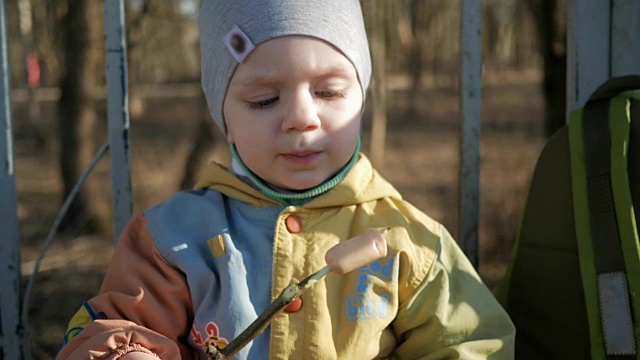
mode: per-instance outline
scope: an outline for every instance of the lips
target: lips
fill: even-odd
[[[294,163],[301,164],[307,164],[312,162],[317,159],[321,152],[309,151],[297,151],[288,153],[282,155],[287,160]]]
[[[292,152],[285,154],[286,156],[301,157],[306,157],[317,153],[318,152],[308,151],[302,151],[300,152]]]

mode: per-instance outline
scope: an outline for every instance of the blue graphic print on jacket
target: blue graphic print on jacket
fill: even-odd
[[[387,282],[397,283],[398,279],[398,270],[395,264],[396,254],[390,254],[382,259],[371,263],[360,268],[355,278],[354,290],[352,294],[347,295],[345,302],[345,317],[349,322],[378,319],[385,319],[390,315],[391,309],[391,293],[384,291],[379,293],[373,292],[373,277],[377,278]]]

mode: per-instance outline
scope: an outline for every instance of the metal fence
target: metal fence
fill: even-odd
[[[0,227],[1,231],[0,246],[0,359],[30,359],[31,355],[27,342],[29,303],[34,278],[37,273],[44,251],[36,262],[36,267],[22,297],[20,283],[19,232],[17,210],[17,196],[14,160],[15,162],[13,135],[7,16],[7,0],[0,0],[0,76],[1,82],[0,93],[1,129],[0,142],[0,160],[2,164],[0,171]],[[89,166],[82,175],[64,203],[45,242],[44,249],[53,240],[60,222],[76,191],[108,149],[111,156],[111,161],[114,239],[117,239],[131,217],[132,213],[128,102],[127,89],[127,72],[124,11],[124,0],[110,0],[104,2],[105,10],[105,53],[108,96],[107,100],[108,112],[109,142],[102,146]]]
[[[568,39],[567,112],[583,105],[591,92],[609,77],[640,73],[640,2],[633,0],[569,0],[568,23]],[[29,296],[32,284],[28,284],[23,296],[20,290],[20,260],[16,181],[15,176],[8,38],[7,33],[6,0],[0,0],[0,163],[0,266],[0,359],[15,359],[30,358],[25,336],[28,325]],[[458,242],[474,265],[478,266],[478,246],[481,103],[482,78],[481,73],[481,37],[483,4],[481,0],[461,0],[460,51],[460,106],[461,110],[460,129],[460,198],[459,211],[460,225]],[[109,148],[111,154],[114,242],[131,217],[132,210],[127,82],[127,71],[123,0],[105,1],[105,48],[108,100],[109,143],[103,146],[95,158],[92,167]],[[47,241],[51,241],[56,232],[53,228]]]
[[[567,111],[569,112],[584,105],[590,94],[601,84],[611,77],[633,74],[640,74],[640,2],[636,0],[612,0],[608,1],[588,0],[569,0],[568,4],[567,59]]]

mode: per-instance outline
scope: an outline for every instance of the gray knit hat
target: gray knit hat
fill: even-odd
[[[225,135],[226,129],[223,116],[223,104],[230,80],[236,68],[257,45],[273,38],[288,35],[305,35],[321,39],[331,44],[341,51],[353,64],[357,72],[364,96],[369,84],[371,73],[371,61],[360,2],[356,0],[204,0],[198,19],[201,50],[201,77],[202,85],[213,119]]]

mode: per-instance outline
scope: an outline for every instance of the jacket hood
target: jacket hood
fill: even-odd
[[[330,190],[304,205],[307,208],[319,208],[355,205],[384,198],[392,198],[401,199],[399,192],[374,169],[366,156],[360,153],[356,163],[343,181]],[[205,169],[201,180],[196,184],[195,189],[208,189],[218,191],[228,196],[245,202],[255,206],[270,206],[281,205],[260,192],[240,179],[232,173],[226,167],[216,163],[211,163]]]

